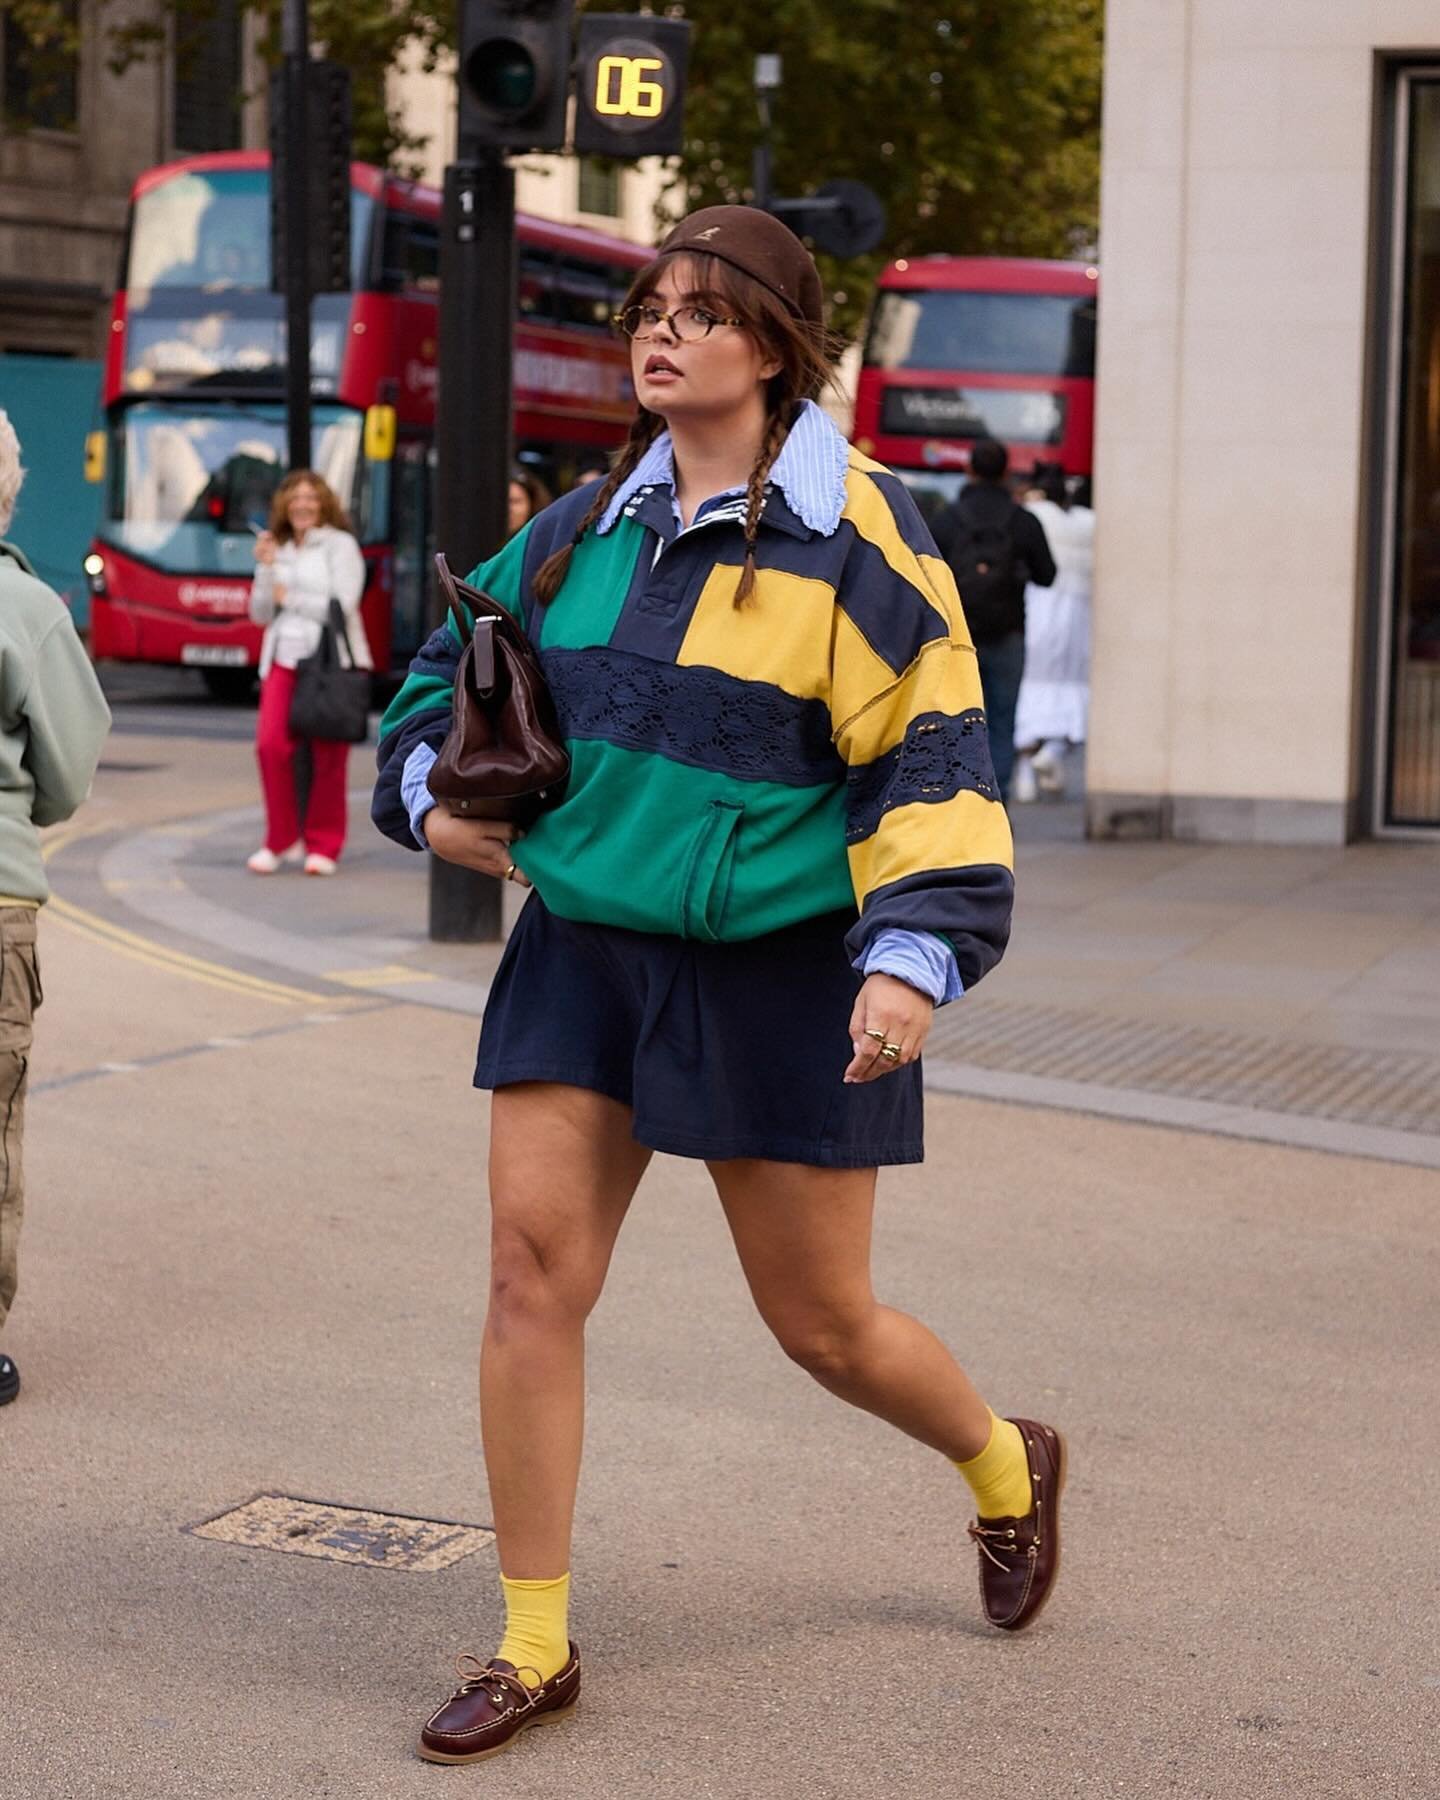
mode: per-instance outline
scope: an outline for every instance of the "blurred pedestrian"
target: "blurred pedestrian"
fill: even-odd
[[[374,817],[389,834],[463,866],[534,884],[489,992],[475,1082],[494,1091],[490,1142],[491,1290],[481,1363],[482,1428],[507,1621],[495,1658],[461,1658],[461,1686],[422,1729],[420,1755],[439,1762],[478,1761],[575,1703],[581,1664],[567,1625],[572,1521],[581,1454],[585,1325],[635,1189],[654,1150],[706,1161],[758,1310],[787,1353],[831,1391],[955,1461],[974,1493],[984,1609],[994,1625],[1019,1630],[1046,1600],[1055,1572],[1063,1446],[1052,1427],[997,1418],[927,1327],[874,1299],[869,1263],[877,1167],[922,1157],[921,1053],[936,1006],[974,985],[1002,954],[1011,911],[1011,837],[989,767],[975,659],[949,575],[904,485],[852,449],[814,400],[829,377],[820,277],[801,241],[764,211],[720,205],[679,223],[620,310],[639,406],[617,466],[602,484],[563,497],[472,578],[517,615],[542,650],[573,761],[566,798],[524,833],[435,807],[425,780],[446,730],[459,637],[447,627],[429,639],[383,725]]]
[[[533,517],[551,503],[551,495],[544,483],[533,472],[518,468],[511,476],[508,493],[508,534],[513,536]]]
[[[610,471],[610,458],[602,453],[596,452],[586,452],[581,455],[576,464],[570,486],[571,491],[607,477]]]
[[[1014,755],[1015,710],[1025,662],[1025,596],[1027,581],[1048,587],[1055,579],[1055,566],[1040,522],[1015,501],[1006,485],[1008,450],[994,439],[977,440],[968,459],[970,478],[955,500],[935,518],[935,541],[954,574],[978,657],[995,776],[1002,799],[1008,798]]]
[[[257,722],[256,751],[266,811],[266,841],[246,861],[252,874],[273,875],[285,864],[303,865],[306,875],[329,876],[335,872],[346,837],[346,778],[349,744],[325,739],[299,740],[290,729],[290,711],[298,664],[319,649],[332,599],[340,603],[351,657],[359,668],[373,667],[360,609],[366,578],[364,559],[339,499],[323,478],[310,469],[288,473],[275,491],[268,528],[255,541],[256,570],[249,604],[250,619],[266,626],[260,658],[261,694]],[[304,823],[299,818],[295,773],[296,756],[302,742],[308,742],[312,761]]]
[[[1070,747],[1084,743],[1087,736],[1095,521],[1094,511],[1074,498],[1059,464],[1040,464],[1035,471],[1035,496],[1027,500],[1028,510],[1040,521],[1058,570],[1051,586],[1030,585],[1026,590],[1025,666],[1016,708],[1014,798],[1019,803],[1033,802],[1041,792],[1063,797],[1066,784],[1066,763]]]
[[[110,721],[109,711],[92,667],[61,598],[41,580],[20,550],[5,541],[23,479],[18,439],[6,413],[0,409],[0,1120],[0,1328],[4,1325],[18,1285],[18,1243],[24,1204],[23,1125],[34,1011],[43,1000],[37,950],[37,913],[49,894],[37,828],[66,821],[87,796]],[[12,1356],[0,1352],[0,1406],[15,1400],[21,1376]]]

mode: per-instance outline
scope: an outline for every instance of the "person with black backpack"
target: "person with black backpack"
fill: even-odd
[[[941,511],[931,525],[937,546],[954,574],[976,651],[985,706],[992,763],[1002,799],[1007,799],[1014,760],[1015,712],[1025,661],[1025,589],[1028,582],[1047,588],[1056,580],[1056,568],[1041,521],[1014,500],[1005,483],[1009,455],[1004,445],[990,438],[976,441],[970,453],[970,479],[955,501]]]

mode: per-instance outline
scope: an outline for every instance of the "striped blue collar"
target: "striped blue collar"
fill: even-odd
[[[816,402],[805,400],[770,471],[766,489],[778,488],[791,513],[809,530],[828,537],[837,530],[846,499],[845,488],[849,448],[843,435]],[[641,492],[664,488],[673,494],[675,484],[671,433],[666,429],[657,437],[611,499],[596,528],[602,534],[609,531],[630,502]],[[726,490],[727,495],[744,494],[744,486]]]

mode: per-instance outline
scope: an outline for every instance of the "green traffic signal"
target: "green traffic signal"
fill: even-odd
[[[458,137],[462,158],[483,150],[560,150],[565,144],[574,0],[459,0]]]
[[[528,47],[512,39],[491,39],[475,47],[466,60],[465,77],[476,99],[500,116],[519,116],[535,102],[538,74],[534,56]]]

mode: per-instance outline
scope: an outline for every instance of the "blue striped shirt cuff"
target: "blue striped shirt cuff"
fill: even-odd
[[[888,927],[878,933],[867,949],[863,963],[863,974],[884,973],[905,981],[940,1006],[960,997],[964,991],[954,950],[949,944],[934,934]]]
[[[421,848],[429,848],[422,826],[423,818],[436,803],[427,785],[428,774],[437,758],[436,752],[428,744],[419,743],[410,753],[406,760],[401,777],[401,797],[409,817],[411,830]]]

